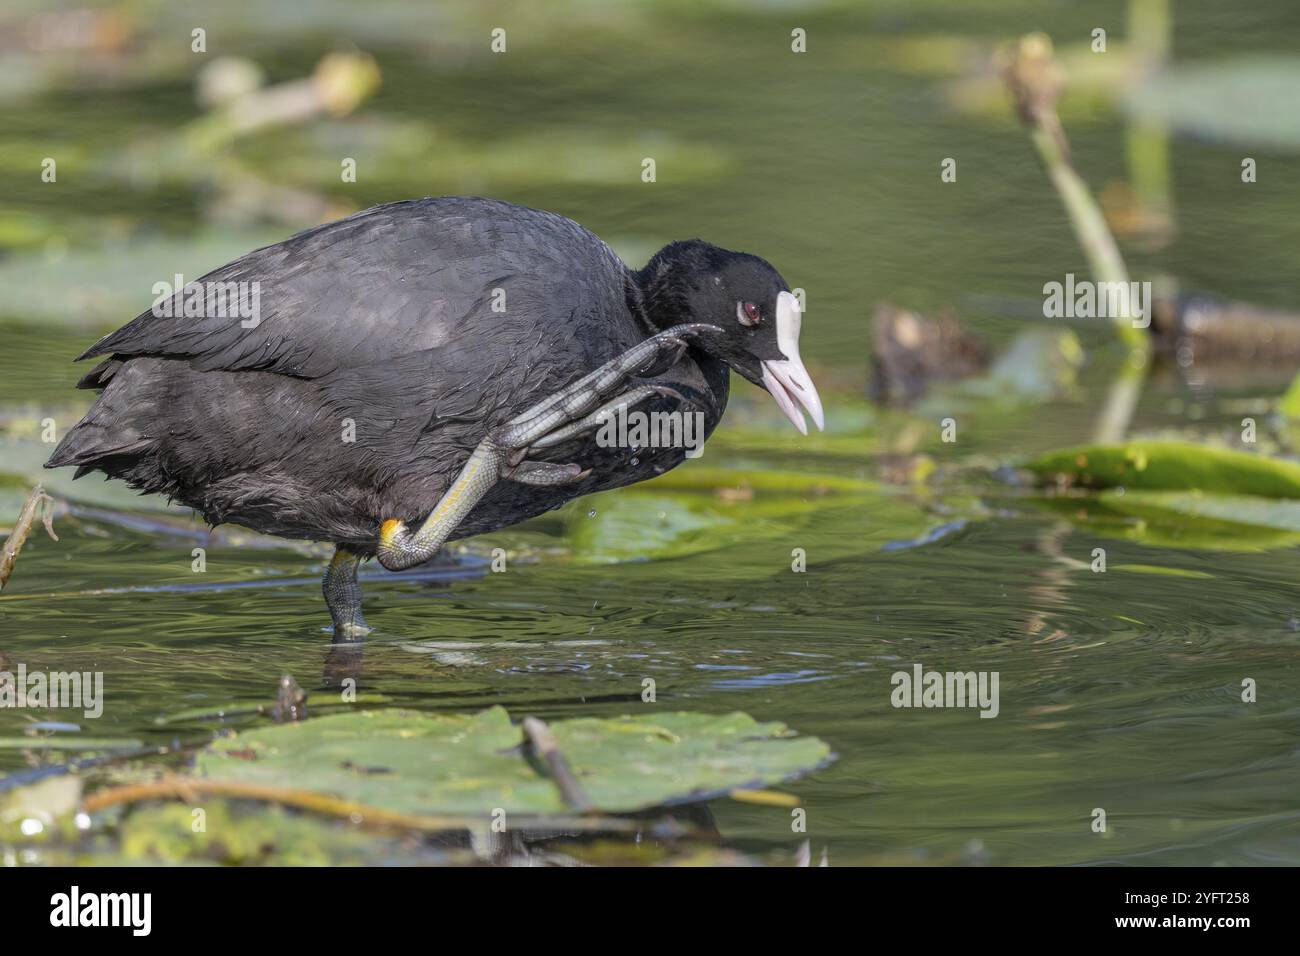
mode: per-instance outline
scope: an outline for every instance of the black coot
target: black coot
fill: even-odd
[[[230,521],[267,533],[336,543],[324,587],[337,635],[365,632],[355,567],[372,555],[392,570],[427,561],[446,540],[492,531],[547,511],[575,497],[653,477],[682,462],[692,423],[711,433],[727,403],[729,368],[769,391],[800,431],[807,431],[800,406],[822,427],[821,401],[799,357],[800,304],[778,272],[763,259],[694,240],[669,244],[640,271],[631,270],[593,233],[561,216],[491,199],[451,197],[390,203],[308,231],[219,268],[96,343],[80,357],[108,356],[78,383],[102,392],[84,418],[65,436],[45,466],[78,465],[77,477],[93,469],[196,508],[212,525]]]

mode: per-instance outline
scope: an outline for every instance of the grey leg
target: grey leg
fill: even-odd
[[[721,332],[718,327],[704,323],[677,325],[640,343],[581,379],[513,419],[502,432],[501,441],[508,448],[523,448],[560,426],[577,420],[614,394],[628,378],[635,374],[656,374],[675,363],[684,351],[690,337],[707,332]]]
[[[336,639],[361,637],[371,630],[364,620],[361,609],[362,591],[357,578],[357,570],[362,558],[342,546],[338,546],[326,570],[323,581],[323,591],[333,622]]]
[[[645,340],[571,385],[520,414],[481,441],[435,508],[413,534],[397,518],[383,521],[377,551],[378,561],[388,570],[400,570],[426,561],[446,542],[485,494],[503,477],[527,483],[553,485],[581,479],[586,474],[575,466],[523,462],[531,449],[555,433],[562,440],[597,427],[599,414],[619,404],[636,402],[662,390],[649,386],[639,387],[608,403],[629,377],[638,374],[653,374],[676,363],[692,336],[720,329],[707,323],[678,325]]]
[[[576,436],[596,429],[605,422],[605,417],[612,414],[621,406],[632,406],[655,394],[685,402],[683,396],[675,390],[664,386],[642,386],[630,390],[598,408],[581,419],[559,428],[532,442],[530,449],[548,448],[562,443]]]

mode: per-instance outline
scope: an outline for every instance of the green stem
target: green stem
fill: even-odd
[[[1063,203],[1095,281],[1110,283],[1129,283],[1128,271],[1100,207],[1086,184],[1064,154],[1059,139],[1040,122],[1031,128],[1031,138]],[[1134,315],[1114,316],[1117,331],[1129,352],[1130,365],[1144,367],[1151,347],[1149,336],[1144,330],[1133,325]]]

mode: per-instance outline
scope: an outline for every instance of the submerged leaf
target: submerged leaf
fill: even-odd
[[[1133,563],[1111,565],[1111,571],[1125,571],[1134,573],[1202,579],[1213,579],[1214,575],[1206,572],[1176,567]]]
[[[1180,492],[1109,492],[1085,497],[1046,497],[1031,500],[1036,506],[1046,508],[1094,534],[1138,542],[1145,545],[1199,550],[1257,552],[1300,545],[1300,531],[1288,530],[1300,510],[1300,501]]]
[[[291,812],[273,805],[254,808],[219,798],[204,798],[202,808],[176,803],[141,807],[130,812],[119,827],[122,855],[133,861],[159,864],[198,863],[297,866],[383,864],[400,852],[398,837],[361,832],[331,820]],[[445,863],[448,859],[430,854],[426,862]],[[201,809],[202,826],[196,826],[196,814]]]
[[[985,373],[936,390],[937,400],[928,401],[925,407],[949,408],[955,398],[988,402],[1018,404],[1045,400],[1068,391],[1076,385],[1078,369],[1083,365],[1083,348],[1076,334],[1069,329],[1035,329],[1019,334]]]
[[[1300,500],[1276,499],[1238,495],[1205,494],[1198,492],[1130,492],[1123,495],[1107,494],[1106,501],[1117,509],[1128,513],[1149,515],[1159,512],[1195,519],[1206,519],[1225,524],[1300,533]]]

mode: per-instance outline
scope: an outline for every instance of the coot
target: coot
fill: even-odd
[[[93,469],[193,507],[212,525],[230,521],[270,534],[336,543],[323,585],[337,637],[365,633],[356,566],[373,555],[388,569],[407,568],[431,558],[446,540],[492,531],[543,513],[575,497],[644,480],[677,466],[690,450],[683,441],[647,441],[655,429],[624,429],[622,442],[597,432],[632,410],[659,424],[692,415],[704,437],[716,426],[728,400],[729,369],[765,389],[802,433],[807,431],[801,408],[823,427],[822,404],[799,356],[800,306],[781,275],[761,258],[693,240],[668,244],[641,270],[631,270],[595,234],[559,215],[487,198],[445,197],[386,204],[259,249],[172,293],[79,357],[108,356],[78,382],[101,393],[84,418],[64,436],[45,467],[77,466],[77,478]]]

